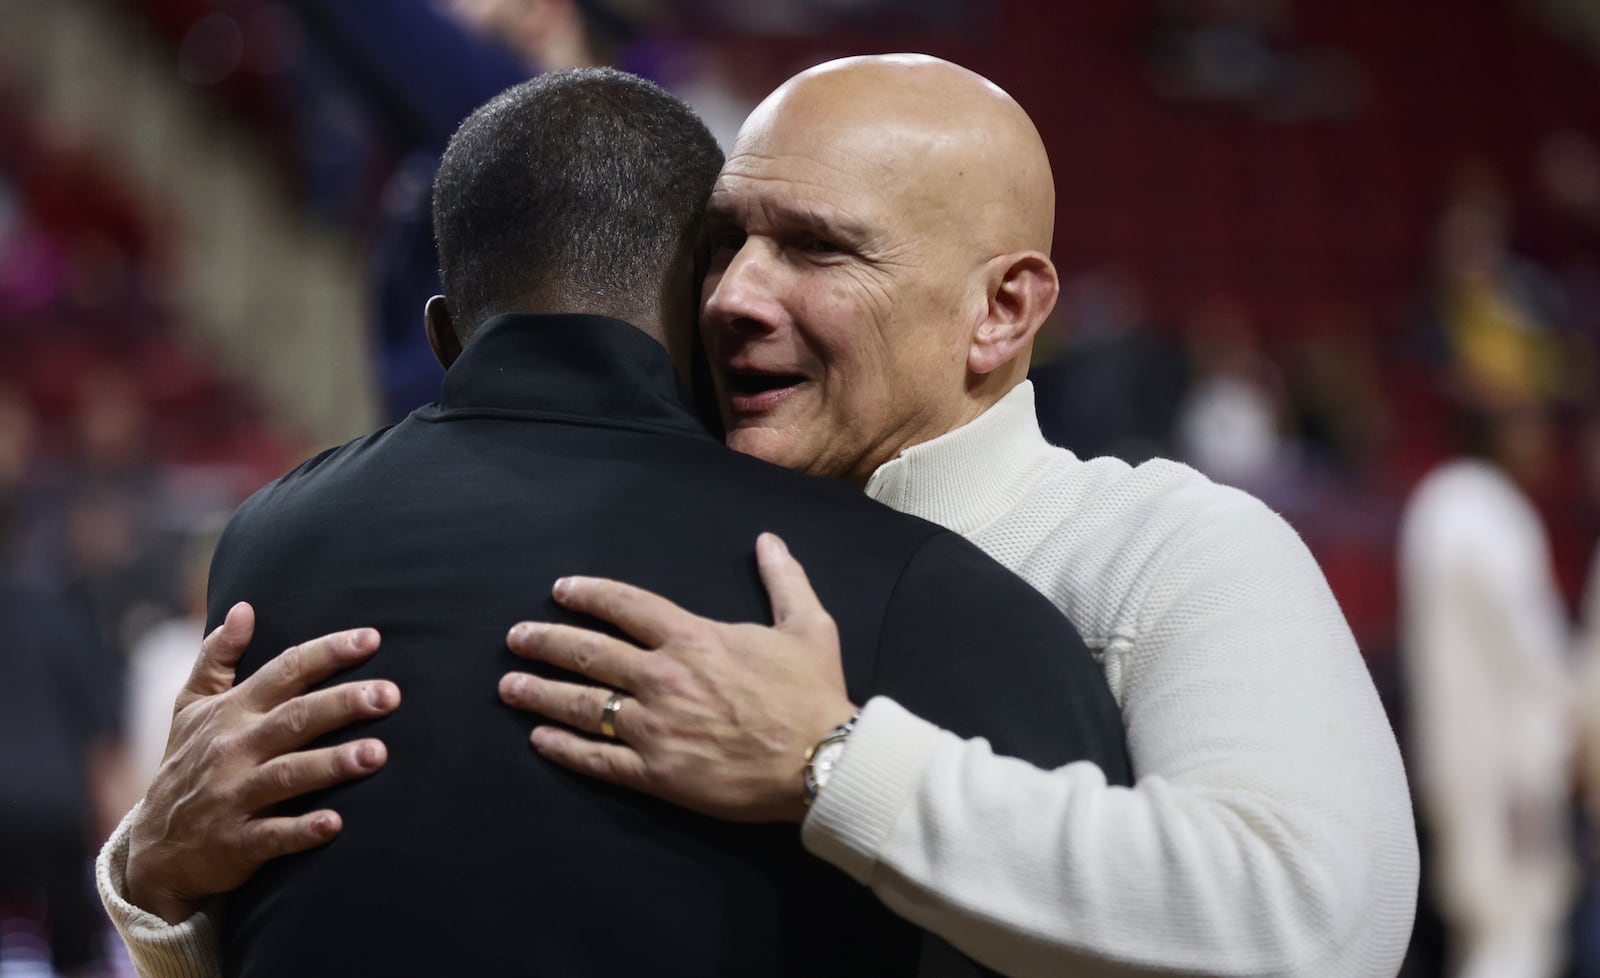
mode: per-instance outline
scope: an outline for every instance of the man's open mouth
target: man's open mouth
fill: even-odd
[[[728,367],[724,374],[730,407],[736,414],[757,414],[774,408],[806,380],[803,376],[795,374],[733,369]]]
[[[725,376],[728,389],[731,394],[755,395],[794,386],[804,380],[800,375],[728,370]]]

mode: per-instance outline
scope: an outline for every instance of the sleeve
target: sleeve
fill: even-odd
[[[962,740],[886,699],[869,702],[839,767],[802,826],[807,849],[864,881],[887,906],[988,966],[1014,976],[1203,974],[1324,978],[1395,973],[1410,933],[1417,881],[1416,845],[1404,775],[1394,738],[1342,616],[1315,563],[1292,530],[1263,508],[1246,520],[1206,520],[1141,574],[1135,623],[1105,654],[1123,658],[1124,712],[1137,782],[1133,789],[1109,786],[1094,765],[1075,763],[1048,771],[998,755],[982,740]]]
[[[159,917],[133,905],[126,897],[126,865],[132,821],[138,810],[137,806],[122,821],[101,850],[95,865],[96,884],[102,901],[112,922],[122,937],[139,978],[221,978],[220,952],[215,922],[208,911],[200,911],[181,923],[171,926]]]

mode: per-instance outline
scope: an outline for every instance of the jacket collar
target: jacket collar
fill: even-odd
[[[421,409],[436,418],[489,414],[600,422],[615,427],[630,427],[712,437],[692,410],[690,398],[680,384],[668,354],[658,342],[624,321],[597,315],[560,314],[556,315],[510,314],[493,317],[478,330],[446,375],[440,403]]]

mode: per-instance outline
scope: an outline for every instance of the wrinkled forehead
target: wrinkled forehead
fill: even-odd
[[[939,200],[938,182],[930,171],[927,135],[888,121],[869,123],[845,117],[825,117],[813,112],[779,113],[747,125],[735,142],[713,191],[709,209],[713,219],[732,220],[746,227],[766,218],[801,216],[830,225],[830,230],[852,230],[859,236],[892,234],[922,228],[932,204]]]

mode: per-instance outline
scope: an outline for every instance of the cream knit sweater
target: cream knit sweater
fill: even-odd
[[[1220,975],[1387,978],[1396,972],[1410,934],[1418,870],[1408,794],[1396,744],[1348,628],[1317,566],[1293,531],[1260,503],[1173,463],[1084,462],[1044,442],[1035,422],[1032,389],[1025,382],[975,422],[903,454],[877,471],[866,491],[880,501],[959,531],[1047,595],[1078,626],[1122,705],[1138,784],[1134,789],[1108,788],[1096,767],[1080,763],[1050,773],[991,753],[982,741],[963,742],[882,699],[869,701],[847,753],[802,827],[806,847],[872,887],[888,906],[996,969],[1015,975],[1131,975],[1179,972]],[[217,971],[214,926],[205,912],[171,927],[122,899],[127,819],[101,853],[97,875],[102,895],[144,978],[203,978]]]
[[[866,491],[879,501],[960,532],[1045,594],[1076,624],[1122,706],[1137,785],[1109,789],[1097,768],[1084,762],[1049,772],[991,754],[983,740],[962,742],[882,698],[869,701],[847,750],[802,828],[806,847],[872,888],[885,904],[997,970],[1016,976],[1187,974],[1324,978],[1388,978],[1397,972],[1410,935],[1418,877],[1418,859],[1407,786],[1397,745],[1347,625],[1315,562],[1291,527],[1258,501],[1173,462],[1155,461],[1133,468],[1115,459],[1082,460],[1043,441],[1035,418],[1031,385],[1022,384],[975,422],[909,450],[874,473]]]

